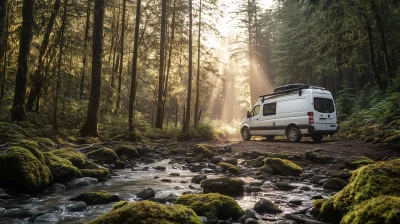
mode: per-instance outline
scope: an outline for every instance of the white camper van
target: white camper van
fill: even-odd
[[[264,136],[268,141],[272,141],[277,136],[286,136],[290,142],[299,142],[303,136],[309,136],[316,142],[320,142],[324,136],[331,135],[338,132],[338,128],[334,101],[331,93],[324,88],[311,86],[302,84],[292,84],[276,88],[272,94],[262,95],[250,112],[248,111],[246,116],[241,125],[241,133],[244,140],[250,140],[251,136]]]

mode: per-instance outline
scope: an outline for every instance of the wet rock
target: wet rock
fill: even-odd
[[[295,186],[290,184],[291,183],[285,182],[277,182],[275,185],[275,187],[279,188],[277,189],[286,190],[292,190],[298,187]]]
[[[59,157],[54,154],[49,152],[44,152],[46,153],[43,153],[45,160],[46,165],[48,166],[51,172],[52,176],[54,182],[65,182],[73,179],[82,177],[82,175],[78,168],[72,165],[72,164],[69,160]]]
[[[338,178],[332,178],[328,179],[324,182],[323,187],[325,189],[341,190],[342,189],[346,186],[346,182]]]
[[[302,204],[302,200],[298,199],[291,199],[290,198],[289,203],[296,205],[301,205]]]
[[[303,172],[302,168],[296,164],[290,161],[285,159],[273,158],[267,158],[263,161],[265,162],[265,166],[261,168],[260,167],[260,171],[266,172],[268,173],[281,175],[288,176],[298,176],[302,174]],[[267,167],[271,167],[269,168],[267,170]]]
[[[259,224],[259,223],[256,219],[250,218],[248,218],[245,220],[245,224]]]
[[[142,158],[142,160],[143,162],[148,164],[149,163],[154,163],[155,161],[155,160],[151,158],[145,157],[146,158]]]
[[[313,149],[315,150],[310,150],[305,153],[306,159],[311,160],[312,162],[321,164],[328,163],[332,162],[335,158],[335,157],[329,155],[321,154],[321,150],[319,149]]]
[[[271,201],[267,199],[261,199],[255,204],[254,209],[256,212],[260,214],[269,213],[275,214],[276,213],[281,213],[282,211],[276,204]]]
[[[182,193],[182,195],[193,194],[195,192],[190,191],[186,191]]]
[[[158,166],[153,169],[157,170],[164,171],[166,170],[166,167],[162,166]]]
[[[189,182],[185,180],[181,180],[183,181],[180,181],[180,183],[187,183]]]
[[[257,186],[246,186],[245,191],[247,193],[256,192],[260,192],[262,191],[261,187]]]
[[[120,197],[117,195],[112,195],[107,192],[101,191],[99,192],[89,192],[83,193],[75,197],[70,199],[70,200],[75,201],[82,201],[86,203],[88,205],[105,204],[113,202],[117,202],[120,201]]]
[[[282,220],[277,223],[279,224],[297,224],[297,222],[292,220]]]
[[[129,145],[121,145],[115,150],[116,154],[120,157],[122,156],[126,156],[128,159],[132,158],[136,158],[138,157],[138,153],[137,149],[133,146]]]
[[[216,164],[217,164],[223,160],[223,158],[219,156],[215,156],[211,158],[211,163]]]
[[[148,171],[149,169],[149,167],[144,167],[140,170],[143,171]]]
[[[314,200],[319,199],[323,199],[323,196],[321,195],[315,195],[310,198]]]
[[[300,190],[305,191],[309,191],[312,189],[308,186],[304,185],[300,188]]]
[[[192,166],[188,169],[192,172],[199,172],[203,169],[207,167],[206,165],[195,165],[193,166]]]
[[[136,194],[137,197],[142,199],[144,200],[155,197],[155,192],[152,188],[148,188]]]
[[[328,178],[327,176],[323,175],[315,174],[317,175],[315,175],[311,178],[310,182],[316,184],[320,182],[320,181]]]
[[[103,167],[109,169],[110,168],[109,164],[102,164]]]
[[[77,202],[65,205],[65,210],[70,212],[74,212],[81,211],[85,210],[87,206],[85,202],[81,201],[79,201]]]
[[[186,188],[182,186],[181,186],[175,186],[174,189],[177,190],[182,190]]]
[[[65,183],[65,186],[69,189],[73,189],[81,187],[85,187],[94,185],[98,184],[98,180],[95,178],[88,177],[84,177],[82,178],[76,179],[69,182]]]
[[[260,181],[255,181],[257,182],[252,182],[248,185],[253,186],[261,186],[263,183]]]
[[[206,144],[198,144],[194,146],[193,153],[198,154],[200,154],[206,157],[210,158],[214,156],[216,151],[214,147],[210,145]]]
[[[189,189],[194,189],[199,190],[200,188],[195,186],[191,184],[189,185]]]
[[[0,188],[0,199],[7,199],[11,198],[11,196],[4,192],[4,190]]]
[[[217,166],[214,164],[208,164],[208,166],[207,164],[208,168],[212,169],[216,169]]]
[[[26,218],[34,216],[37,212],[35,209],[29,209],[15,208],[11,208],[13,209],[8,209],[0,213],[0,217],[9,217],[22,218]]]
[[[256,219],[257,219],[256,216],[256,215],[255,211],[250,209],[246,209],[245,212],[246,213],[237,220],[240,223],[245,223],[245,220],[249,218]]]
[[[159,179],[161,177],[157,176],[154,176],[154,179]]]
[[[205,168],[204,171],[206,173],[213,173],[214,171],[214,170],[209,168]]]
[[[118,160],[114,163],[115,169],[125,169],[126,165],[126,163],[120,160]]]
[[[207,217],[203,216],[198,216],[202,224],[207,224]]]
[[[161,179],[162,182],[172,182],[171,179]]]
[[[240,196],[244,194],[244,183],[242,180],[234,178],[222,177],[224,178],[208,179],[201,181],[201,186],[203,189],[205,194],[206,193],[218,193],[230,196]]]
[[[206,213],[207,223],[208,224],[218,224],[218,220],[219,221],[217,217],[212,213],[208,213],[207,215]]]
[[[227,152],[229,152],[227,153],[232,152],[232,147],[230,146],[225,146],[223,147],[226,153]]]
[[[171,173],[168,175],[173,176],[180,176],[180,173]]]
[[[238,160],[235,158],[229,158],[223,161],[226,163],[228,163],[233,165],[236,166],[238,165]]]
[[[91,152],[87,155],[89,159],[92,159],[100,163],[112,164],[118,160],[118,156],[117,155],[113,150],[109,148],[104,147],[97,150]],[[110,164],[110,168],[112,167]]]
[[[35,218],[34,223],[34,224],[45,223],[55,223],[59,221],[60,217],[60,215],[55,213],[46,213],[48,214],[41,215]]]

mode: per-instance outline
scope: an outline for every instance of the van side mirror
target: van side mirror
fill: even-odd
[[[249,111],[247,111],[247,116],[246,114],[247,118],[248,118],[252,117],[251,116]]]

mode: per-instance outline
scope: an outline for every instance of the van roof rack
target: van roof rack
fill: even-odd
[[[262,97],[261,101],[264,102],[265,98],[266,97],[273,96],[290,93],[295,91],[299,91],[299,96],[303,95],[302,94],[302,89],[307,89],[311,88],[311,86],[304,84],[297,83],[295,84],[291,84],[275,88],[273,93],[270,94],[260,95],[261,99]]]

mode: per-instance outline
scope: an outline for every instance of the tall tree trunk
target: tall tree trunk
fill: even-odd
[[[94,10],[92,52],[93,50],[92,59],[92,75],[89,102],[86,121],[82,127],[80,131],[81,136],[91,136],[98,137],[98,122],[100,105],[101,89],[102,60],[103,42],[103,27],[105,0],[95,0]]]
[[[11,121],[24,121],[26,116],[25,105],[26,94],[27,86],[27,79],[29,70],[28,65],[28,60],[31,44],[33,34],[34,14],[34,8],[35,0],[24,0],[22,7],[22,25],[21,29],[19,46],[18,61],[18,65],[17,69],[15,86],[14,97],[13,103],[11,111]]]
[[[6,62],[7,58],[6,57],[8,45],[8,11],[9,9],[8,4],[8,0],[4,0],[0,2],[0,66],[2,67],[0,71],[0,75],[2,80],[0,94],[0,106],[4,97],[4,92],[6,76]]]
[[[178,125],[178,110],[179,108],[178,99],[176,96],[175,100],[176,98],[175,107],[175,127],[179,126]]]
[[[193,47],[192,38],[193,40],[192,33],[192,26],[193,22],[192,13],[192,0],[189,0],[189,67],[188,71],[189,69],[188,81],[187,100],[186,111],[185,116],[186,116],[183,127],[183,131],[186,132],[189,130],[190,120],[190,114],[191,100],[192,80],[192,68],[193,52],[192,45]]]
[[[56,0],[53,6],[53,10],[52,10],[50,18],[45,31],[39,52],[39,56],[37,69],[32,79],[32,87],[30,91],[26,106],[27,111],[32,111],[35,104],[35,112],[39,112],[40,101],[42,88],[43,86],[44,78],[42,74],[43,66],[43,58],[48,46],[50,37],[54,26],[57,15],[61,5],[61,0]]]
[[[165,51],[166,28],[166,0],[162,0],[162,9],[161,24],[161,28],[160,49],[160,58],[159,75],[158,90],[157,111],[155,127],[160,129],[162,128],[163,120],[162,108],[163,104],[163,78]]]
[[[58,60],[56,88],[55,98],[54,102],[53,119],[53,130],[57,133],[59,130],[58,114],[59,94],[61,78],[61,71],[62,61],[64,46],[64,34],[66,26],[67,7],[68,1],[69,0],[64,0],[64,5],[63,9],[64,9],[62,20],[62,24],[60,30],[59,46],[60,50]]]
[[[82,67],[81,79],[80,88],[80,98],[82,101],[83,97],[84,85],[86,66],[87,56],[87,48],[89,35],[90,19],[90,15],[91,1],[88,1],[87,10],[86,20],[85,29],[84,45],[84,49],[82,61],[83,66]]]
[[[370,61],[374,77],[379,87],[379,88],[383,90],[384,88],[376,63],[375,56],[374,44],[373,43],[372,30],[371,26],[367,21],[366,29],[367,27],[368,39],[369,43]]]
[[[251,12],[251,5],[250,0],[248,0],[247,10],[248,16],[248,52],[249,68],[250,88],[251,104],[255,102],[254,89],[254,75],[253,66],[252,49],[251,24],[252,19]]]
[[[131,141],[136,141],[136,135],[134,132],[134,121],[133,123],[134,115],[134,105],[136,96],[136,92],[137,66],[138,55],[139,33],[140,22],[141,4],[141,0],[137,0],[136,15],[135,23],[134,44],[133,54],[132,67],[132,71],[131,86],[130,90],[129,109],[129,137]]]
[[[121,30],[120,49],[120,63],[119,67],[118,86],[118,92],[116,105],[115,114],[118,118],[119,114],[120,107],[121,101],[121,96],[122,78],[123,68],[124,48],[124,43],[125,27],[126,7],[126,0],[123,0],[122,15],[122,25]]]
[[[201,43],[201,19],[202,5],[202,1],[200,0],[199,17],[199,22],[198,41],[198,50],[197,70],[196,89],[196,98],[195,107],[194,122],[194,126],[197,127],[199,123],[199,102],[200,96],[199,98],[200,90],[200,61]]]
[[[115,73],[119,72],[118,71],[119,59],[119,55],[117,55],[117,59],[116,60],[117,48],[119,41],[119,24],[120,6],[118,6],[118,11],[116,29],[115,40],[113,52],[113,64],[111,77],[111,81],[110,81],[112,89],[114,89],[115,85]],[[112,97],[112,93],[110,97],[109,95],[110,99]]]

